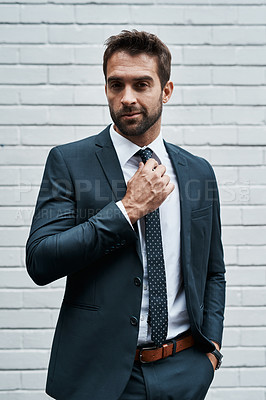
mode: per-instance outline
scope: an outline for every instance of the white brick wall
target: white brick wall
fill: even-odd
[[[50,347],[65,280],[58,281],[44,288],[36,287],[25,272],[25,244],[47,153],[52,146],[82,138],[97,132],[110,121],[103,88],[102,61],[103,43],[106,38],[126,28],[144,29],[158,34],[170,47],[173,57],[173,78],[175,90],[172,100],[165,108],[163,121],[165,138],[195,153],[205,157],[213,164],[219,181],[222,207],[223,235],[227,268],[227,302],[223,368],[217,373],[207,400],[266,400],[266,146],[266,68],[266,0],[98,0],[91,2],[87,0],[0,0],[0,258],[0,400],[44,400],[49,398],[43,393]]]

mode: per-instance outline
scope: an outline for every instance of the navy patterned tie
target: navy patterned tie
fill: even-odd
[[[162,240],[160,224],[159,208],[145,216],[145,234],[149,287],[149,317],[151,329],[151,338],[157,347],[161,347],[167,336],[168,324],[167,297],[166,278],[163,253]],[[152,157],[153,151],[148,148],[141,150],[137,153],[141,158],[144,164],[150,158]]]

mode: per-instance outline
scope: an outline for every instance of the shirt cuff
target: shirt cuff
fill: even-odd
[[[125,218],[126,218],[128,222],[131,226],[133,230],[134,230],[134,229],[129,217],[123,204],[122,201],[118,201],[117,203],[116,201],[116,204],[120,210],[123,214]]]

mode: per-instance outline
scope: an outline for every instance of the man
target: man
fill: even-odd
[[[37,284],[44,285],[64,276],[68,279],[54,339],[47,380],[47,394],[58,400],[131,400],[156,399],[203,400],[222,356],[219,350],[222,338],[225,288],[223,254],[221,242],[218,192],[213,171],[206,161],[162,140],[161,132],[162,104],[169,102],[174,86],[170,79],[171,56],[167,47],[154,35],[133,30],[108,38],[104,59],[105,89],[113,124],[96,136],[53,148],[48,157],[27,246],[27,270]]]

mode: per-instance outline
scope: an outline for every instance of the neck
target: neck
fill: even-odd
[[[114,128],[117,133],[129,140],[133,143],[141,147],[147,146],[151,143],[159,136],[161,129],[161,117],[156,123],[145,132],[142,134],[137,136],[131,135],[126,135],[121,132],[115,124],[114,123]]]

